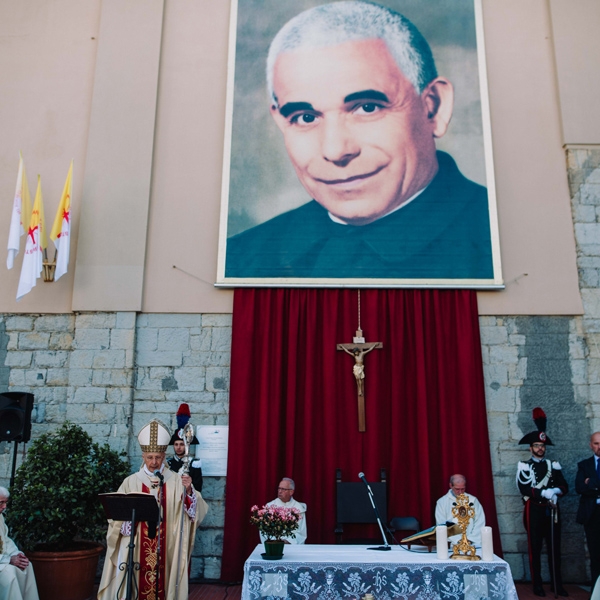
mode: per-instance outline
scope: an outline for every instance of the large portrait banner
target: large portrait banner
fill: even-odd
[[[227,110],[219,243],[217,286],[404,287],[467,287],[491,289],[504,287],[502,280],[480,0],[402,0],[321,2],[308,0],[232,0]]]

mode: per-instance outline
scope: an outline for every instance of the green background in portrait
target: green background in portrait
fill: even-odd
[[[266,90],[265,63],[270,42],[286,21],[304,10],[324,3],[316,0],[238,0],[238,14],[232,132],[227,237],[236,234],[309,201],[309,196],[299,182],[289,160],[279,131],[269,113],[269,102]],[[466,177],[486,186],[483,136],[473,0],[384,0],[378,3],[387,6],[403,14],[417,26],[432,48],[439,75],[449,78],[455,89],[455,105],[451,124],[445,136],[437,141],[438,148],[451,154]]]

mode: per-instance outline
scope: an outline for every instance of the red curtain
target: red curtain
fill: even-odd
[[[368,480],[377,481],[382,467],[388,472],[388,516],[417,516],[424,528],[434,524],[433,514],[436,500],[448,490],[448,476],[459,471],[468,478],[467,491],[480,498],[489,524],[498,532],[486,415],[476,293],[469,290],[361,290],[361,326],[367,342],[381,341],[384,347],[365,355],[366,432],[358,433],[357,385],[353,373],[354,358],[336,348],[336,343],[351,343],[358,324],[358,290],[343,289],[237,289],[234,298],[230,399],[230,423],[222,581],[240,581],[244,561],[259,541],[258,530],[249,523],[250,506],[273,500],[281,477],[292,477],[296,483],[295,499],[307,503],[308,543],[327,544],[335,543],[335,469],[341,467],[344,481],[358,481],[357,474],[363,470]],[[500,553],[499,540],[495,534],[495,552]]]

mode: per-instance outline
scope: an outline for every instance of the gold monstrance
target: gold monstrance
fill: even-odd
[[[469,543],[466,534],[467,527],[470,521],[475,515],[475,510],[472,503],[469,502],[469,496],[464,494],[457,496],[452,509],[452,514],[457,520],[462,533],[461,538],[458,543],[452,546],[453,553],[449,559],[464,560],[470,560],[474,561],[481,560],[476,554],[475,547]]]

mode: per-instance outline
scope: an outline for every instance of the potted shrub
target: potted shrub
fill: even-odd
[[[107,521],[97,494],[116,491],[122,481],[130,472],[130,465],[120,458],[126,454],[113,451],[107,444],[99,445],[80,426],[67,422],[55,432],[43,434],[31,444],[26,457],[16,474],[9,501],[6,518],[14,540],[33,563],[41,600],[84,600],[92,594],[99,556],[102,551],[107,529]]]
[[[289,508],[268,504],[260,508],[256,505],[251,508],[251,513],[250,522],[258,527],[259,531],[267,538],[264,543],[265,551],[263,558],[269,560],[275,560],[283,556],[284,541],[280,538],[287,537],[295,538],[295,532],[299,526],[300,512],[295,508]]]

